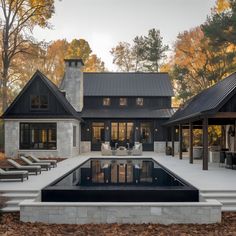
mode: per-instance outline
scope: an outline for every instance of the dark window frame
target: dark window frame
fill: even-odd
[[[75,126],[73,126],[73,147],[76,147],[77,145],[77,141],[76,137],[77,133],[77,127]]]
[[[30,110],[33,111],[39,111],[43,110],[41,111],[49,110],[49,95],[47,94],[31,94],[30,97]],[[36,108],[32,108],[32,98],[34,97],[39,97],[39,106]],[[47,98],[47,106],[46,108],[42,108],[41,105],[41,97],[43,97],[43,96]]]
[[[19,124],[20,126],[20,131],[19,142],[20,150],[57,150],[57,123],[47,122],[49,123],[41,123],[27,122],[23,122]],[[50,135],[54,137],[56,141],[50,141],[49,139]],[[43,135],[46,135],[46,142],[39,141],[43,139]],[[35,133],[33,134],[32,132],[34,129]],[[36,136],[37,135],[36,139],[34,136]],[[54,133],[51,132],[55,131],[54,132]],[[34,137],[34,142],[33,140]],[[23,141],[26,140],[28,141]]]

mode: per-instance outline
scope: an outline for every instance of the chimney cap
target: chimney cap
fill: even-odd
[[[64,59],[65,62],[80,62],[84,67],[84,64],[83,60],[78,58],[79,59]]]

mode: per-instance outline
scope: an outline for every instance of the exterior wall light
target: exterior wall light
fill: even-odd
[[[138,130],[138,127],[136,127],[136,130]]]
[[[87,128],[87,132],[91,131],[89,130],[91,129]]]
[[[156,132],[159,130],[156,128],[155,131]]]
[[[109,130],[109,126],[108,127],[107,125],[106,130]]]

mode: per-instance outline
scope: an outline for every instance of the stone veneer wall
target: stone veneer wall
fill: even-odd
[[[159,223],[163,224],[182,223],[197,223],[202,224],[217,223],[221,223],[221,204],[215,200],[210,200],[206,202],[193,202],[183,203],[179,202],[171,203],[116,203],[104,203],[100,202],[88,203],[85,202],[81,203],[64,203],[34,202],[31,200],[26,200],[20,203],[20,220],[24,222],[32,222],[55,223],[79,224],[102,223],[133,223],[137,224],[148,223]]]
[[[52,157],[64,157],[68,158],[69,157],[76,156],[79,154],[80,136],[80,122],[76,120],[52,120],[54,119],[46,120],[39,120],[33,119],[35,120],[5,120],[5,153],[7,157],[16,157],[18,154],[23,153],[33,154],[38,157],[43,157],[47,156]],[[20,150],[19,148],[20,122],[32,122],[42,123],[53,122],[57,123],[57,150]],[[76,147],[73,147],[73,126],[77,126],[77,132]]]
[[[91,152],[91,142],[89,141],[81,141],[81,145],[80,143],[81,147],[81,153],[84,153]]]
[[[166,142],[164,141],[155,141],[154,144],[154,151],[158,153],[165,153],[166,146]],[[175,142],[175,153],[176,155],[179,151],[179,142]],[[170,142],[168,142],[168,146],[172,147],[172,143]]]

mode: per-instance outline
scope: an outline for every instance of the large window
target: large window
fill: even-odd
[[[103,98],[103,106],[110,106],[111,104],[111,99],[109,98]]]
[[[140,132],[141,142],[144,143],[151,143],[153,142],[152,131],[152,123],[150,122],[144,122],[140,124]]]
[[[119,102],[120,106],[127,106],[127,98],[120,98]]]
[[[46,95],[31,95],[30,98],[30,106],[32,110],[41,110],[41,109],[43,110],[48,109],[48,96]]]
[[[57,141],[56,127],[56,123],[20,123],[20,149],[45,149],[52,150],[57,148]]]
[[[111,138],[113,142],[122,142],[133,143],[134,135],[134,124],[131,122],[112,122],[111,125]]]

